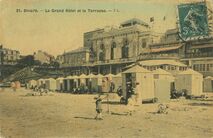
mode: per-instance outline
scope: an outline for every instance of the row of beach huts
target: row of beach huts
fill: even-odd
[[[137,103],[141,103],[144,100],[153,99],[157,99],[162,102],[168,101],[171,97],[171,91],[183,91],[187,92],[187,95],[195,96],[199,96],[204,95],[203,91],[208,92],[213,92],[213,78],[211,77],[203,78],[203,75],[191,69],[186,70],[181,72],[175,76],[168,72],[160,68],[153,71],[150,71],[138,65],[136,65],[116,75],[110,74],[104,76],[100,74],[96,75],[92,74],[87,75],[83,74],[79,76],[71,76],[56,78],[58,79],[50,78],[46,79],[30,80],[27,86],[29,88],[42,88],[47,89],[52,91],[67,92],[89,93],[100,92],[116,92],[120,87],[122,91],[122,97],[127,100],[131,95],[135,95]]]

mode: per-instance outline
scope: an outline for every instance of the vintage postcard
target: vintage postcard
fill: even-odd
[[[106,1],[100,0],[0,0],[0,138],[91,138],[95,137],[112,138],[213,138],[213,14],[213,0],[110,0]]]

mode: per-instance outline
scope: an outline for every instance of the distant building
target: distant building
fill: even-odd
[[[182,42],[179,38],[178,34],[178,30],[176,29],[170,29],[165,32],[165,34],[161,37],[161,41],[158,43],[154,43],[149,45],[149,50],[140,54],[138,57],[138,60],[142,60],[157,59],[170,59],[179,60],[185,56],[185,43]]]
[[[59,54],[56,58],[56,60],[59,64],[63,64],[64,62],[64,54],[60,55]]]
[[[181,61],[189,65],[193,69],[201,73],[205,76],[213,76],[213,39],[206,39],[202,40],[192,41],[190,43],[186,43],[186,46],[185,57],[181,59]]]
[[[77,49],[76,49],[69,52],[64,52],[61,56],[60,54],[57,58],[57,60],[60,64],[60,67],[64,69],[73,74],[75,74],[79,75],[83,72],[87,72],[87,69],[83,68],[86,67],[89,63],[90,65],[90,49],[87,47],[82,47]]]
[[[205,76],[213,76],[213,38],[211,32],[209,39],[205,38],[188,41],[184,41],[178,38],[178,33],[177,29],[171,29],[166,32],[164,38],[163,36],[160,43],[151,44],[150,47],[150,51],[146,53],[144,53],[139,56],[139,60],[158,59],[171,59],[178,60],[184,63],[189,66],[193,69],[201,73]]]
[[[58,57],[62,63],[62,65],[63,67],[76,66],[82,65],[88,63],[90,60],[90,52],[89,48],[85,47],[81,47],[81,48],[76,49],[69,52],[66,52],[62,55]]]
[[[48,64],[52,62],[50,61],[54,61],[54,56],[51,55],[46,52],[39,50],[36,52],[35,52],[33,56],[34,56],[34,60],[40,61],[43,65],[45,63]]]
[[[3,45],[0,45],[0,65],[13,65],[17,64],[17,63],[20,58],[20,53],[19,51],[6,48],[3,48]]]

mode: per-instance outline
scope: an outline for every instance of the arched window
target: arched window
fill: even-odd
[[[104,50],[104,46],[103,42],[100,46],[100,49],[103,50]]]
[[[105,59],[105,50],[103,42],[100,46],[99,59],[100,61],[104,61]]]
[[[128,58],[128,49],[129,51],[128,44],[128,40],[126,39],[124,39],[123,44],[122,51],[121,49],[122,53],[122,58]]]
[[[104,53],[101,51],[99,54],[99,61],[104,61],[105,57],[104,59]]]
[[[114,41],[111,46],[111,60],[115,59],[114,58],[114,48],[116,48],[116,43]]]

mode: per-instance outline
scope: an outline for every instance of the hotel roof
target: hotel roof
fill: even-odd
[[[124,26],[128,24],[138,24],[148,27],[149,25],[145,22],[137,18],[134,18],[130,19],[121,23],[121,24],[119,25]]]

